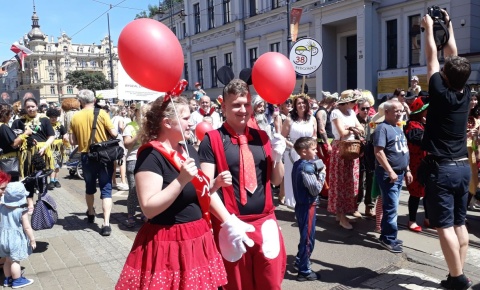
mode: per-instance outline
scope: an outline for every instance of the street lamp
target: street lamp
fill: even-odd
[[[289,55],[291,46],[292,39],[291,37],[291,33],[290,16],[290,10],[291,12],[290,5],[290,0],[286,0],[287,14],[287,56]]]
[[[114,83],[114,78],[113,65],[112,52],[111,37],[110,30],[109,13],[107,13],[108,30],[109,48],[110,69],[111,83],[111,89],[113,89],[115,88]]]
[[[57,82],[58,98],[58,102],[60,102],[61,94],[60,80],[59,75],[59,71],[58,54],[58,49],[59,43],[55,43],[55,67]]]

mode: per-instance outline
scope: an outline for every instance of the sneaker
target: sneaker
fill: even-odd
[[[54,186],[57,188],[61,188],[61,185],[57,179],[54,183]]]
[[[88,223],[94,223],[95,219],[95,209],[93,210],[94,212],[94,214],[90,215],[88,209],[87,209],[86,213],[88,221]]]
[[[119,183],[117,185],[117,190],[124,191],[128,191],[129,189],[128,185],[127,184]]]
[[[12,289],[15,289],[24,287],[29,285],[33,283],[35,281],[32,279],[28,279],[22,276],[21,277],[17,279],[13,279],[12,284]]]
[[[320,280],[321,278],[320,274],[312,271],[307,275],[303,275],[305,274],[298,273],[297,277],[297,281],[303,282],[304,281],[311,281]]]
[[[298,271],[299,270],[297,262],[295,262],[293,266],[296,271]],[[308,262],[308,266],[310,269],[311,265],[311,261]]]
[[[103,226],[101,230],[101,235],[104,236],[110,236],[111,232],[111,228],[108,224],[107,226]]]
[[[447,279],[440,282],[441,286],[447,289],[461,290],[465,290],[470,288],[473,284],[471,280],[469,279],[463,274],[457,277],[453,277],[448,274]]]
[[[403,245],[403,240],[397,239],[396,238],[395,243],[399,245]]]
[[[401,245],[396,243],[392,245],[389,245],[382,241],[381,240],[380,244],[382,247],[388,250],[393,253],[402,253],[403,251],[402,247]]]
[[[49,184],[48,182],[47,189],[49,190],[53,190],[55,188],[55,184],[52,180]]]
[[[11,278],[13,277],[5,277],[3,285],[4,287],[8,287],[12,286],[13,279]]]

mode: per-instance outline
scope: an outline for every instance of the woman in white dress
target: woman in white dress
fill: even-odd
[[[291,174],[293,166],[293,163],[300,158],[293,148],[293,145],[298,138],[303,137],[314,137],[317,130],[317,126],[315,118],[311,116],[309,103],[308,100],[308,96],[304,94],[300,94],[295,97],[293,103],[293,108],[289,115],[282,126],[282,134],[286,139],[287,149],[284,154],[284,161],[285,173],[284,177],[285,197],[285,205],[293,208],[295,205],[295,201],[293,193]]]

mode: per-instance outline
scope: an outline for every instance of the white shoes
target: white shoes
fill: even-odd
[[[117,187],[116,185],[117,190],[124,191],[128,191],[129,189],[128,185],[123,183],[117,183]]]

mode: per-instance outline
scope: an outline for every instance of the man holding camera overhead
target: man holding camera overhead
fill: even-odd
[[[473,284],[463,273],[469,238],[465,223],[470,172],[467,156],[466,139],[467,116],[469,111],[470,96],[470,89],[466,83],[470,75],[471,69],[470,64],[467,59],[457,55],[457,49],[451,19],[446,11],[435,6],[428,8],[428,14],[423,17],[422,24],[425,34],[425,49],[427,65],[427,81],[429,85],[429,108],[422,143],[422,147],[428,154],[425,160],[425,190],[430,222],[437,230],[443,254],[450,270],[446,280],[441,281],[441,286],[448,289],[467,289]],[[435,44],[434,27],[444,27],[448,29],[449,37],[448,42],[441,44]],[[437,49],[444,48],[445,64],[441,70],[437,55]]]

